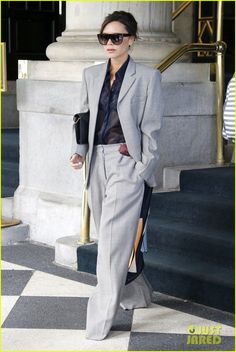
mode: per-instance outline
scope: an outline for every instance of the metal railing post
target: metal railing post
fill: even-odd
[[[88,196],[87,191],[84,187],[82,198],[81,217],[81,222],[80,241],[84,244],[89,243],[90,241],[90,210],[88,206]],[[87,175],[87,162],[86,158],[84,163],[83,170],[83,176],[84,182],[85,182]]]
[[[216,159],[217,163],[222,164],[224,163],[223,148],[223,139],[222,135],[223,119],[223,105],[224,83],[224,56],[225,48],[219,43],[222,41],[223,27],[223,6],[222,1],[217,1],[217,32],[216,39],[219,46],[218,47],[216,59],[216,129],[217,155]]]
[[[6,60],[7,62],[6,55],[6,44],[7,43],[3,42],[1,44],[1,92],[6,92],[7,90],[7,65]]]

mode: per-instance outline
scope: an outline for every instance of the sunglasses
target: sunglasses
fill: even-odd
[[[97,36],[98,40],[101,45],[106,45],[108,42],[110,38],[112,42],[115,45],[119,45],[123,42],[123,38],[131,36],[131,34],[121,33],[116,33],[114,34],[97,34]]]

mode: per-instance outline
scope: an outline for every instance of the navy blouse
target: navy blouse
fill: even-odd
[[[127,59],[124,63],[116,73],[115,78],[111,87],[110,86],[110,58],[107,66],[106,74],[100,97],[96,124],[94,144],[96,145],[101,144],[108,144],[125,143],[124,137],[117,110],[117,104],[118,98],[125,73],[130,58],[129,55]]]

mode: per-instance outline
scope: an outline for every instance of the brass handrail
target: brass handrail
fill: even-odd
[[[226,48],[226,43],[222,41],[218,41],[215,43],[196,43],[186,44],[176,49],[172,52],[163,60],[158,64],[155,68],[163,72],[181,57],[185,54],[189,52],[198,52],[200,51],[215,52],[217,56],[216,69],[216,124],[216,129],[217,151],[216,162],[221,165],[224,161],[223,152],[222,125],[223,125],[223,94],[224,84],[223,86],[224,78],[224,56]]]
[[[6,55],[6,44],[7,43],[3,42],[1,44],[1,92],[6,92],[7,90],[7,72]]]
[[[224,42],[220,41],[221,42],[211,43],[195,43],[185,44],[171,52],[171,53],[157,65],[154,67],[159,70],[161,71],[159,72],[163,72],[181,57],[185,54],[189,52],[196,52],[200,51],[215,52],[221,51],[224,48],[225,51],[226,45]]]
[[[174,12],[173,10],[172,17],[172,21],[174,21],[188,6],[193,2],[191,1],[184,1]]]

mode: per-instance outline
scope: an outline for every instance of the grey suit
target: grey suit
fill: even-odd
[[[122,128],[128,149],[131,156],[136,163],[135,167],[142,178],[146,181],[149,186],[153,187],[157,185],[156,172],[158,161],[158,136],[161,125],[161,120],[163,109],[163,103],[161,93],[161,75],[159,71],[137,63],[131,58],[130,58],[119,95],[117,108]],[[93,151],[93,145],[99,99],[106,72],[107,62],[106,63],[93,66],[84,70],[82,85],[80,103],[80,112],[90,111],[89,141],[89,145],[78,145],[72,150],[85,157],[88,150],[88,176],[86,182],[86,186],[89,178],[90,164]]]
[[[136,63],[130,58],[120,91],[117,107],[121,125],[130,156],[125,156],[119,153],[119,144],[93,146],[99,99],[106,72],[107,63],[90,67],[84,70],[81,94],[81,103],[80,112],[90,111],[89,136],[89,145],[76,145],[72,151],[84,156],[88,153],[88,174],[86,182],[89,195],[89,203],[94,219],[98,237],[97,277],[98,283],[88,302],[87,314],[86,337],[90,339],[101,340],[106,337],[112,326],[119,305],[124,309],[130,309],[148,306],[151,300],[152,288],[142,273],[131,284],[125,285],[129,260],[135,239],[144,192],[144,180],[150,186],[156,186],[156,172],[158,156],[157,140],[161,123],[162,107],[160,80],[160,72]]]

